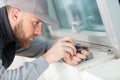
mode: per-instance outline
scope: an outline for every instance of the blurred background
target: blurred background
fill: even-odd
[[[120,54],[120,36],[119,32],[120,28],[120,0],[47,0],[48,4],[49,11],[49,15],[55,19],[59,24],[60,25],[55,27],[45,24],[43,26],[43,34],[37,37],[41,38],[53,40],[57,38],[60,38],[66,36],[70,36],[73,40],[74,42],[79,44],[83,44],[86,46],[91,48],[91,52],[93,53],[93,59],[85,62],[83,62],[76,67],[73,67],[68,65],[64,63],[57,63],[50,65],[50,67],[40,76],[39,80],[51,80],[49,79],[56,80],[120,80],[120,78],[118,74],[120,73],[120,68],[119,70],[120,64],[120,58],[119,60]],[[13,63],[9,69],[13,69],[19,67],[27,61],[31,61],[35,59],[36,58],[31,58],[16,56]],[[4,6],[6,2],[6,0],[0,0],[0,7]]]

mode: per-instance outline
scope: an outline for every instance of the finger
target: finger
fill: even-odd
[[[85,50],[81,50],[81,53],[84,55],[89,55],[89,52]]]
[[[74,52],[72,48],[68,47],[64,47],[64,49],[65,53],[70,55],[71,56],[75,55],[74,54]]]
[[[79,57],[75,56],[72,58],[72,59],[77,62],[80,62],[81,59]]]
[[[81,59],[79,62],[72,59],[73,60],[65,58],[63,60],[68,64],[74,66],[78,65],[80,61],[81,63]]]
[[[74,45],[72,44],[74,43],[70,43],[66,42],[62,44],[64,45],[62,46],[68,47],[72,49],[74,54],[72,55],[76,55],[76,49]]]
[[[71,59],[70,59],[66,57],[62,59],[64,60],[64,62],[68,63],[66,64],[71,64]]]
[[[67,42],[72,42],[72,39],[69,37],[65,37],[61,39],[60,40],[60,41]]]
[[[86,56],[80,53],[78,53],[75,55],[79,58],[84,59],[86,58]]]
[[[71,63],[71,65],[75,66],[78,65],[79,62],[78,62],[74,60],[72,60]]]
[[[69,53],[65,53],[65,58],[70,58],[70,54]]]
[[[60,39],[56,42],[59,43],[61,43],[62,46],[64,46],[72,48],[74,52],[74,56],[76,53],[76,49],[73,44],[71,39],[68,37],[64,37],[66,38]]]

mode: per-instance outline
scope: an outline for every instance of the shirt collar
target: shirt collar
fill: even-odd
[[[13,35],[13,34],[10,23],[9,22],[7,11],[5,6],[1,8],[0,11],[0,18],[1,18],[0,22],[1,26],[0,26],[2,30],[2,35],[3,33],[5,40],[6,38],[5,42],[8,43],[12,41],[15,41],[15,39]]]

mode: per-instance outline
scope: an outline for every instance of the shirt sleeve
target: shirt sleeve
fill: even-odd
[[[18,50],[17,50],[16,54],[22,56],[34,58],[32,57],[38,57],[44,54],[45,52],[46,54],[46,50],[47,51],[54,45],[55,41],[51,40],[40,39],[39,37],[35,39],[32,44],[29,48],[21,48]]]
[[[39,57],[39,58],[35,60],[32,62],[28,62],[24,63],[24,65],[20,67],[13,70],[4,70],[6,69],[2,66],[2,62],[0,59],[0,80],[37,80],[40,75],[47,69],[48,65],[48,64],[44,58],[43,57]]]

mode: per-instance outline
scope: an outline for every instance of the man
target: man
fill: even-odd
[[[56,22],[48,16],[47,4],[46,0],[8,0],[7,3],[7,5],[1,8],[0,9],[0,80],[37,80],[37,79],[47,68],[49,64],[56,62],[62,59],[68,64],[75,66],[76,65],[83,59],[85,58],[88,53],[85,50],[81,51],[81,54],[77,53],[72,41],[69,37],[66,37],[58,40],[54,43],[53,43],[50,41],[41,41],[43,40],[37,41],[38,44],[36,48],[34,46],[34,49],[38,48],[39,50],[38,52],[40,53],[38,54],[42,55],[32,62],[25,63],[24,65],[16,69],[12,70],[6,70],[11,64],[13,60],[16,53],[16,50],[20,48],[21,47],[25,48],[29,47],[36,36],[42,34],[42,26],[43,22],[48,24],[51,25],[56,26]],[[32,53],[33,55],[30,54],[22,54],[25,56],[31,57],[34,55],[39,55],[36,53]],[[21,52],[19,51],[17,52],[19,53]]]

